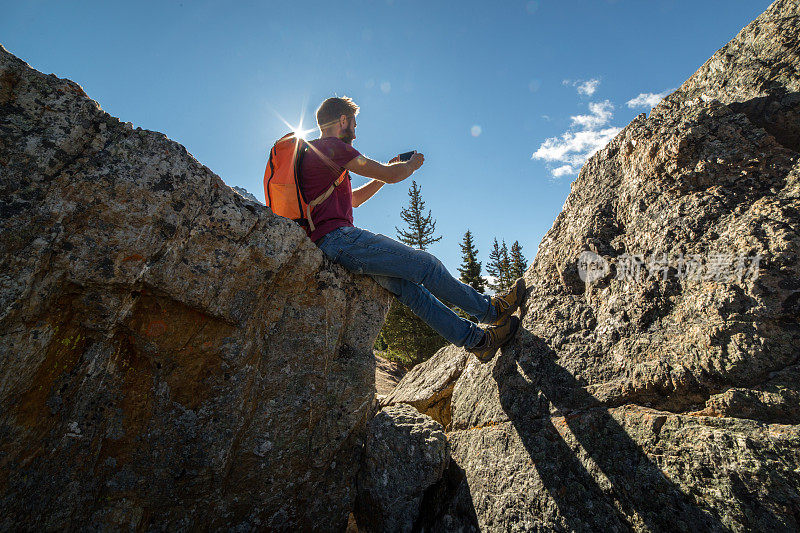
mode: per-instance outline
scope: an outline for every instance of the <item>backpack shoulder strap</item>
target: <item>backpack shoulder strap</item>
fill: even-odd
[[[306,146],[307,146],[332,170],[338,175],[339,174],[346,171],[346,169],[340,165],[337,164],[332,160],[325,154],[320,150],[307,141],[305,141]]]
[[[312,221],[311,212],[313,208],[325,201],[333,192],[336,187],[341,184],[348,173],[347,169],[340,165],[338,165],[327,156],[309,142],[304,143],[318,155],[323,162],[335,172],[338,176],[322,194],[307,204],[306,209],[306,217],[309,223],[309,228],[312,233],[316,229]]]

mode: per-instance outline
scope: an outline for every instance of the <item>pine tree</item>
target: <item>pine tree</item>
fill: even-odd
[[[424,216],[425,204],[421,197],[421,189],[414,180],[408,194],[410,199],[409,206],[401,210],[401,218],[405,221],[409,228],[408,230],[401,230],[396,227],[398,238],[403,243],[421,250],[425,250],[433,243],[441,240],[441,236],[437,237],[433,237],[436,221],[432,218],[430,210]]]
[[[392,298],[387,316],[379,337],[387,345],[387,357],[409,367],[413,366],[430,358],[436,351],[448,342],[418,317],[407,306]],[[433,243],[439,241],[442,237],[434,237],[435,223],[430,211],[424,216],[425,204],[421,197],[421,189],[413,181],[409,193],[410,201],[408,207],[401,210],[401,216],[408,226],[406,230],[396,229],[399,241],[418,249],[425,250]]]
[[[508,247],[503,239],[500,251],[501,259],[501,270],[502,274],[501,279],[501,291],[504,291],[510,288],[513,282],[511,275],[511,262],[508,253]]]
[[[396,361],[409,368],[427,360],[439,349],[447,344],[447,341],[418,317],[406,306],[392,297],[384,325],[379,336],[386,345],[386,353],[387,359]]]
[[[507,245],[503,239],[502,246],[498,245],[496,237],[493,243],[493,248],[490,254],[489,261],[486,268],[489,275],[493,277],[495,281],[489,283],[489,287],[496,292],[502,292],[510,288],[514,280],[511,277],[511,262],[508,253]]]
[[[510,251],[510,279],[512,284],[517,279],[523,276],[527,268],[527,261],[522,252],[522,247],[517,240],[512,245]]]
[[[486,270],[489,276],[492,278],[488,283],[489,288],[498,293],[501,276],[500,273],[500,263],[501,259],[499,245],[497,239],[494,238],[492,249],[489,256],[489,260],[486,266]]]
[[[481,275],[481,263],[477,261],[478,251],[475,247],[472,239],[472,235],[468,228],[460,245],[462,256],[462,264],[458,269],[460,273],[460,281],[470,286],[479,292],[483,293],[487,282]]]

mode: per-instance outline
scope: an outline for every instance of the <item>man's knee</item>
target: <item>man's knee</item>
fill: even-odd
[[[431,253],[423,251],[421,253],[425,266],[423,278],[421,281],[423,283],[429,279],[433,275],[437,275],[446,270],[443,263]]]

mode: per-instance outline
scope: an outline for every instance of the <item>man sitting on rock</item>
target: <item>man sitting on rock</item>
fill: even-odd
[[[352,208],[360,206],[370,198],[386,183],[397,183],[407,178],[423,165],[424,155],[416,152],[406,163],[395,159],[385,165],[363,156],[352,146],[359,107],[348,97],[326,99],[317,110],[316,117],[321,134],[319,138],[309,142],[312,146],[303,157],[301,171],[303,191],[307,198],[315,198],[324,192],[337,177],[336,170],[316,152],[324,153],[334,164],[373,180],[355,190],[351,189],[349,175],[312,214],[315,228],[309,236],[330,259],[357,273],[370,275],[448,341],[473,353],[483,362],[489,361],[500,347],[513,337],[519,325],[519,319],[511,314],[520,306],[525,293],[524,281],[520,278],[507,293],[490,298],[452,277],[440,260],[428,252],[415,249],[387,237],[354,226]],[[489,326],[483,329],[474,323],[459,316],[439,300],[449,302]]]

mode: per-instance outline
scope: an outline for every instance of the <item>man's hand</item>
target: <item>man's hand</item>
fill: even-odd
[[[404,162],[411,165],[412,171],[416,171],[417,169],[421,167],[424,162],[424,155],[418,152],[414,152],[414,153],[409,160]],[[392,164],[401,162],[398,155],[389,161],[389,164]],[[418,159],[420,160],[418,164],[414,159]],[[412,165],[412,160],[414,162]]]
[[[407,163],[411,168],[413,172],[419,169],[423,165],[424,161],[424,155],[418,152],[415,152]]]

